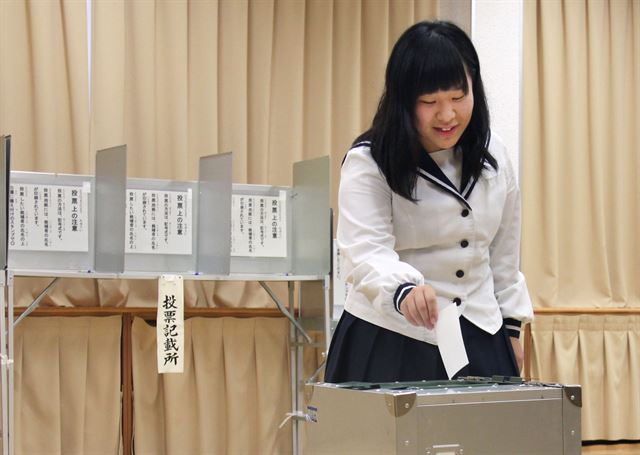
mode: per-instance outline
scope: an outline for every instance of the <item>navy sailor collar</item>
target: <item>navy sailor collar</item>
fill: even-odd
[[[419,176],[432,183],[442,190],[449,193],[458,199],[468,210],[473,210],[467,201],[478,180],[475,176],[470,179],[463,191],[459,191],[453,183],[449,179],[440,168],[426,150],[423,149],[419,154],[418,163],[419,168],[417,172]]]
[[[443,191],[448,192],[459,200],[465,207],[471,211],[472,209],[467,200],[471,194],[477,182],[478,178],[472,176],[463,191],[460,192],[444,173],[425,149],[421,149],[418,159],[418,165],[419,169],[417,172],[419,176],[434,184]],[[365,140],[352,145],[351,149],[363,146],[371,146],[371,141]],[[342,162],[346,159],[346,154]]]

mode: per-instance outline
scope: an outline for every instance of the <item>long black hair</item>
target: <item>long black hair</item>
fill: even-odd
[[[419,154],[424,152],[416,126],[415,107],[419,96],[441,90],[462,89],[466,95],[470,89],[467,79],[467,72],[472,82],[471,88],[474,98],[474,105],[470,122],[457,144],[462,149],[462,189],[471,179],[479,176],[486,162],[497,170],[497,162],[488,150],[490,137],[489,114],[480,71],[478,55],[469,37],[458,27],[450,22],[440,21],[431,22],[426,21],[415,24],[405,31],[395,44],[386,68],[385,87],[370,129],[357,138],[354,142],[371,141],[371,153],[393,191],[410,200],[415,201],[414,192],[417,176],[416,172]]]

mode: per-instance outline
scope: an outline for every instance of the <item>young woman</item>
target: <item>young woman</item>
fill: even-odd
[[[337,241],[344,258],[344,269],[352,288],[345,303],[345,311],[335,331],[328,357],[325,378],[327,382],[363,381],[378,382],[442,379],[448,378],[436,344],[435,327],[440,309],[456,304],[469,363],[456,376],[519,375],[523,353],[518,340],[521,323],[530,321],[533,313],[524,278],[519,269],[520,205],[517,181],[503,145],[490,134],[488,111],[477,54],[468,36],[455,25],[445,22],[421,22],[407,29],[395,45],[386,68],[385,88],[370,129],[357,138],[346,156],[341,171]]]

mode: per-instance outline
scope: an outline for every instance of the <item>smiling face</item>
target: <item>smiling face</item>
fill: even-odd
[[[416,127],[420,137],[420,142],[429,154],[437,151],[454,147],[458,142],[471,120],[474,104],[472,89],[472,82],[467,74],[468,91],[465,95],[463,88],[437,91],[420,95],[416,101],[415,114]]]

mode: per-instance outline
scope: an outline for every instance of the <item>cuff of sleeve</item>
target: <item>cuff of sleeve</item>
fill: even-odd
[[[398,287],[394,295],[393,300],[395,310],[399,313],[402,314],[400,310],[400,304],[409,293],[416,285],[415,283],[404,283]]]
[[[508,334],[510,337],[519,338],[520,336],[522,322],[515,319],[509,318],[505,318],[503,321]]]

